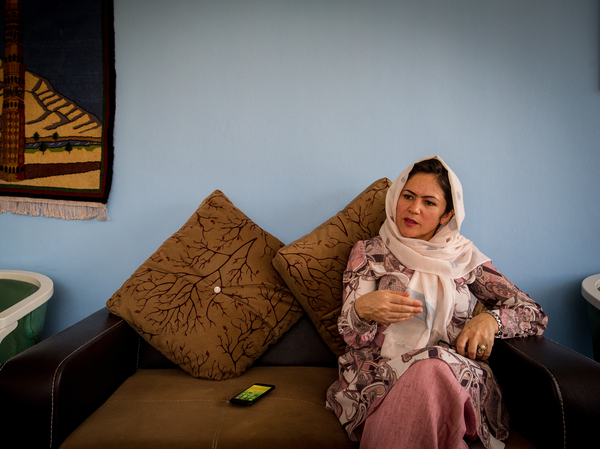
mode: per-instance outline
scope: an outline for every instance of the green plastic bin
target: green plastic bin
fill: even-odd
[[[28,272],[0,270],[0,339],[0,364],[32,346],[40,341],[46,315],[47,301],[53,292],[52,282],[45,276]]]

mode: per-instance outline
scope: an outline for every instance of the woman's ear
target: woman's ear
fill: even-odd
[[[440,220],[440,224],[443,225],[449,222],[453,216],[454,212],[455,211],[451,210],[443,215],[442,216]]]

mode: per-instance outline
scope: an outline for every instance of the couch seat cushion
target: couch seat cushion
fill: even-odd
[[[67,438],[60,449],[80,449],[131,448],[150,449],[211,448],[215,449],[244,448],[287,448],[358,448],[348,438],[333,413],[324,408],[325,391],[337,377],[337,369],[324,367],[278,367],[254,366],[241,377],[220,381],[196,379],[177,369],[141,369],[126,381],[106,402]],[[276,386],[275,390],[255,405],[248,407],[235,406],[228,403],[229,399],[253,383],[270,383]],[[505,449],[536,449],[518,434],[511,432]],[[482,446],[475,442],[469,446],[476,449]]]
[[[249,369],[243,376],[222,381],[216,381],[193,378],[179,369],[154,369],[140,370],[122,384],[120,388],[63,443],[62,449],[85,448],[216,448],[220,449],[235,448],[300,448],[315,447],[356,448],[356,444],[350,441],[332,412],[325,409],[325,392],[337,376],[337,369],[325,367],[275,367],[257,366]],[[275,390],[252,407],[233,406],[228,400],[253,383],[267,383],[276,385]]]

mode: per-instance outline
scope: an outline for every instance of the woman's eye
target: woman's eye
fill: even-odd
[[[435,203],[430,201],[426,201],[426,204],[429,206],[433,206],[437,205]]]

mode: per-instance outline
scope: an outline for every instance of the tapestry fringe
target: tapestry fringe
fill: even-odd
[[[0,200],[0,213],[10,212],[14,214],[38,216],[42,215],[47,217],[71,220],[89,220],[95,218],[100,221],[110,220],[107,213],[106,205],[101,203],[93,203],[69,201],[26,198],[16,198],[2,197]]]

